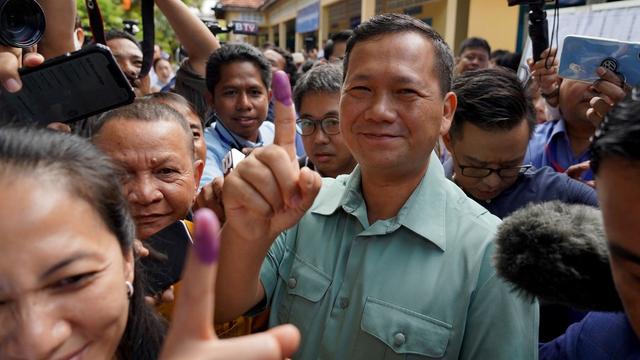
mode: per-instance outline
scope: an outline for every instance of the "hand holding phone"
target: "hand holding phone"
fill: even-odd
[[[20,76],[17,88],[15,72],[17,65],[4,51],[0,54],[11,61],[7,65],[0,61],[0,79],[6,87],[0,93],[0,101],[8,102],[17,111],[33,121],[44,125],[54,122],[71,122],[104,112],[111,109],[133,102],[135,94],[108,47],[97,44],[66,55],[48,60],[34,68],[23,68],[18,71]],[[19,87],[19,91],[11,92]]]
[[[602,67],[618,75],[621,85],[640,86],[640,43],[636,43],[582,36],[567,36],[564,41],[559,70],[559,75],[563,78],[572,79],[592,83],[600,79],[596,69]]]

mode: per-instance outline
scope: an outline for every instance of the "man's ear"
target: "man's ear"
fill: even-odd
[[[444,135],[443,134],[442,139],[444,144],[446,148],[449,153],[453,153],[453,149],[451,136],[450,133],[448,133]]]
[[[268,92],[268,98],[270,104],[271,102],[272,96],[273,94],[271,89],[269,89]]]
[[[200,181],[204,170],[205,164],[202,160],[199,159],[194,161],[193,165],[194,169],[194,177],[196,190],[196,194],[199,187]]]
[[[448,133],[457,107],[457,98],[454,92],[448,92],[444,98],[443,115],[440,128],[440,135],[443,136]]]

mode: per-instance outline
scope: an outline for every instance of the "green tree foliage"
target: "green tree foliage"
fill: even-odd
[[[131,10],[126,11],[123,9],[121,0],[97,0],[100,8],[104,23],[105,30],[112,29],[123,29],[123,20],[137,20],[141,31],[142,29],[141,0],[132,0]],[[179,43],[173,30],[164,16],[156,7],[155,12],[155,41],[164,51],[173,55],[178,47]],[[90,34],[89,23],[85,1],[79,0],[77,2],[78,15],[81,20],[83,26]],[[182,0],[186,5],[200,8],[202,0]],[[142,40],[142,31],[135,35],[138,40]]]

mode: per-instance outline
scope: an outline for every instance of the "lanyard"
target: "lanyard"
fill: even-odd
[[[547,143],[545,146],[545,153],[549,162],[554,170],[557,172],[563,173],[567,170],[557,162],[554,155],[556,153],[555,145],[553,149],[551,149],[551,143]]]
[[[218,127],[221,124],[218,121],[214,128],[214,130],[222,141],[227,147],[241,151],[242,151],[242,146],[240,146],[234,138],[229,139],[220,131]]]

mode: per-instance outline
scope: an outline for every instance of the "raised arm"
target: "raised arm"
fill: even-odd
[[[300,169],[295,153],[295,112],[291,98],[291,91],[287,75],[281,71],[274,73],[273,90],[275,95],[276,129],[274,145],[256,149],[225,178],[223,189],[224,206],[227,220],[222,229],[222,241],[217,282],[216,319],[222,322],[231,320],[249,310],[265,297],[265,290],[260,282],[259,275],[262,264],[274,240],[280,233],[296,224],[312,204],[320,188],[320,176],[307,168]]]
[[[190,65],[199,74],[204,77],[207,61],[212,52],[220,47],[219,42],[202,21],[195,15],[191,11],[181,0],[155,0],[156,4],[165,16],[176,34],[178,39],[188,53]]]

